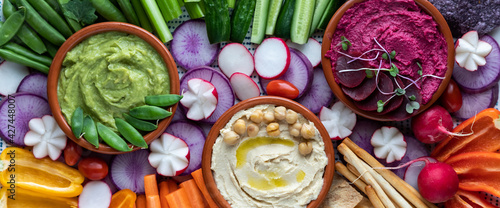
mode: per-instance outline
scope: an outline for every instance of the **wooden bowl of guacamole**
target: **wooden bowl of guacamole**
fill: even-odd
[[[50,68],[48,79],[48,99],[54,117],[61,128],[69,138],[81,146],[92,151],[108,154],[119,154],[124,152],[113,149],[101,140],[97,148],[83,138],[75,137],[69,123],[73,113],[78,107],[82,108],[85,115],[117,132],[117,128],[114,122],[115,118],[123,118],[131,109],[145,104],[144,97],[150,95],[179,94],[179,78],[176,65],[172,56],[163,43],[151,33],[141,28],[131,24],[118,22],[106,22],[92,25],[84,28],[72,35],[59,49]],[[171,121],[173,116],[153,122],[159,126],[152,132],[141,132],[145,141],[149,144],[163,132]],[[174,114],[177,107],[176,105],[164,108]],[[132,151],[142,148],[128,144]]]

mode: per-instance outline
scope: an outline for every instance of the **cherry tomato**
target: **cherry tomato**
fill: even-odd
[[[450,81],[447,87],[443,93],[440,98],[440,102],[443,107],[451,113],[456,112],[462,107],[462,95],[458,86],[454,80],[450,80]]]
[[[274,80],[270,82],[269,82],[266,88],[266,91],[268,95],[272,95],[279,96],[291,99],[293,99],[297,98],[299,94],[299,90],[291,83],[287,81],[283,80]]]
[[[63,152],[65,161],[67,165],[72,166],[76,164],[80,158],[82,153],[82,149],[81,146],[80,146],[71,140],[68,140],[67,144]]]
[[[78,170],[87,178],[91,180],[100,180],[106,177],[108,173],[108,166],[104,160],[96,157],[90,157],[86,158],[83,158],[78,164]]]

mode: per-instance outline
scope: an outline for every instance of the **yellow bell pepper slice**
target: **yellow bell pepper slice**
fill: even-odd
[[[3,187],[0,191],[0,207],[17,208],[78,208],[78,201],[76,197],[69,198],[50,196],[40,193],[35,192],[21,188],[16,188],[15,192],[7,187]]]
[[[43,194],[46,196],[73,197],[77,196],[81,193],[83,188],[81,184],[83,183],[84,177],[79,171],[66,165],[66,164],[46,158],[40,159],[35,158],[31,152],[22,148],[12,147],[7,147],[0,155],[1,164],[0,165],[0,183],[5,187],[12,189],[22,188]]]

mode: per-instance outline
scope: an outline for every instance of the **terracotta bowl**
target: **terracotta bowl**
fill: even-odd
[[[105,32],[115,31],[127,33],[135,35],[141,38],[151,45],[155,49],[165,62],[170,79],[170,94],[179,94],[180,89],[179,82],[179,77],[174,60],[170,53],[163,43],[151,33],[141,28],[131,24],[118,22],[104,22],[85,27],[74,34],[69,38],[64,43],[59,49],[54,58],[48,76],[48,98],[50,107],[54,117],[57,122],[66,135],[72,140],[81,146],[92,151],[107,154],[116,154],[127,153],[118,151],[101,142],[98,149],[84,139],[77,139],[73,134],[71,128],[62,113],[60,107],[57,95],[58,80],[61,71],[62,63],[68,51],[72,49],[78,44],[87,38],[93,35]],[[144,136],[145,141],[149,144],[163,132],[171,121],[174,116],[170,116],[160,121],[157,129],[149,133]],[[177,103],[167,109],[174,114],[177,107]],[[134,147],[133,151],[140,149],[140,147]]]
[[[307,119],[313,122],[319,131],[325,144],[325,150],[328,161],[324,174],[324,183],[317,199],[311,202],[307,207],[309,208],[318,207],[326,196],[331,185],[334,172],[335,172],[334,167],[335,158],[334,151],[331,140],[328,133],[317,116],[305,107],[298,103],[292,100],[275,96],[261,96],[242,101],[232,107],[221,116],[212,127],[206,139],[202,155],[202,170],[204,181],[211,196],[219,206],[227,208],[231,207],[229,203],[224,198],[219,191],[216,185],[211,168],[212,148],[216,140],[219,135],[219,131],[223,128],[233,115],[241,110],[245,110],[260,104],[272,104],[286,107],[287,109],[291,109],[303,115]]]
[[[355,4],[366,1],[364,0],[349,0],[344,5],[339,8],[330,21],[325,31],[323,39],[321,52],[322,56],[322,65],[324,73],[330,87],[336,96],[338,98],[348,107],[353,110],[357,114],[370,119],[381,121],[391,121],[392,119],[387,115],[380,115],[375,112],[365,111],[358,108],[349,97],[344,94],[340,86],[335,82],[331,64],[331,60],[325,56],[331,45],[332,38],[338,23],[345,12]],[[423,11],[432,16],[437,25],[438,30],[444,35],[447,45],[448,54],[447,61],[447,70],[445,74],[445,78],[441,83],[437,90],[429,101],[425,105],[421,105],[417,112],[417,113],[409,115],[405,118],[400,120],[407,119],[425,110],[433,104],[440,96],[444,91],[450,81],[454,64],[454,59],[455,55],[454,50],[454,44],[451,32],[447,23],[439,11],[430,3],[426,0],[414,0],[415,2]]]

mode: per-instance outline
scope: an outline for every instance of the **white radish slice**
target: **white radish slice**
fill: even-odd
[[[255,68],[256,72],[264,79],[272,79],[280,76],[286,72],[290,63],[290,52],[288,47],[282,39],[278,38],[267,38],[257,47],[254,54]]]
[[[197,78],[193,78],[188,81],[188,91],[183,93],[183,97],[180,101],[182,105],[188,109],[186,117],[189,119],[197,121],[202,119],[206,119],[212,115],[216,108],[218,98],[217,91],[213,84],[203,79]]]
[[[399,161],[405,156],[407,144],[402,133],[395,127],[390,127],[384,126],[374,132],[371,139],[371,143],[374,148],[374,154],[377,158],[382,159],[386,159],[386,163],[391,163],[397,161]]]
[[[78,199],[78,208],[106,208],[110,206],[112,194],[109,186],[105,182],[99,181],[90,181],[84,186],[82,191]]]
[[[423,161],[417,161],[419,162],[415,162],[408,166],[405,171],[404,178],[405,182],[406,182],[413,187],[418,191],[418,176],[423,168],[425,167],[425,162]],[[425,156],[420,158],[425,158],[431,162],[437,162],[437,160],[431,157],[429,157]]]
[[[333,105],[330,109],[326,107],[322,107],[319,114],[319,118],[327,130],[331,139],[334,140],[339,140],[344,138],[350,135],[356,123],[356,114],[351,110],[345,106],[342,102],[339,101]]]
[[[1,73],[0,80],[0,95],[5,96],[15,93],[19,85],[25,76],[26,77],[29,73],[28,67],[13,62],[7,61],[5,61],[0,64],[0,75]]]
[[[252,55],[245,46],[239,43],[230,43],[224,46],[219,54],[218,59],[218,63],[219,67],[224,74],[228,77],[237,72],[245,74],[249,76],[253,73],[254,69],[254,59]]]
[[[290,40],[287,40],[286,43],[288,47],[296,49],[303,53],[308,59],[311,63],[313,67],[317,67],[321,62],[321,45],[317,40],[313,38],[309,38],[308,42],[304,44],[300,44],[294,43]]]
[[[245,100],[250,98],[259,96],[260,94],[260,90],[257,84],[247,75],[242,73],[236,72],[230,78],[230,82],[237,97],[241,100]]]
[[[479,35],[478,35],[477,31],[471,31],[464,34],[461,38],[456,41],[455,52],[456,52],[455,59],[458,65],[464,68],[469,71],[476,71],[478,68],[478,66],[483,66],[487,63],[485,57],[492,51],[493,47],[489,43],[479,39]]]
[[[179,175],[186,170],[189,164],[189,160],[190,156],[188,145],[181,139],[172,135],[167,133],[163,133],[160,138],[156,139],[150,144],[150,148],[151,152],[148,157],[150,164],[157,169],[158,174],[165,176],[175,176]]]
[[[188,145],[190,153],[189,165],[185,171],[181,175],[190,175],[194,171],[201,168],[202,158],[202,154],[205,141],[206,135],[201,127],[197,125],[192,122],[184,121],[177,121],[172,123],[166,128],[165,132],[173,135],[183,140]],[[213,125],[205,124],[204,127],[209,127],[207,133]]]

